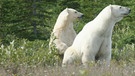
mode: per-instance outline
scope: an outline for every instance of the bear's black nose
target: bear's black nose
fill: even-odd
[[[84,15],[82,13],[82,15],[77,18],[82,18]]]
[[[81,17],[85,16],[83,15],[82,13]]]
[[[129,9],[129,14],[131,11],[131,9]]]
[[[83,14],[78,18],[82,18],[84,15]]]

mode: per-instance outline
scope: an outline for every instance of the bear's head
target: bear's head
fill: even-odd
[[[68,14],[69,19],[73,21],[77,19],[78,18],[82,18],[83,16],[83,14],[82,13],[77,11],[77,10],[71,8],[67,8],[65,9]]]
[[[128,15],[130,13],[131,9],[127,7],[116,5],[110,5],[112,14],[114,17],[118,19],[119,22],[123,17]]]

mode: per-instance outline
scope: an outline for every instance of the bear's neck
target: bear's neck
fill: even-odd
[[[112,19],[114,19],[111,12],[111,8],[109,6],[105,8],[99,13],[99,15],[92,21],[97,24],[95,26],[97,29],[98,27],[98,33],[99,31],[101,35],[104,35],[110,37],[111,34],[112,36],[112,31],[115,24],[116,23],[115,20]],[[107,32],[109,34],[104,34]]]
[[[111,20],[114,18],[112,18],[111,7],[109,6],[105,8],[98,14],[98,15],[94,20],[105,22],[110,22],[115,20]]]
[[[65,29],[67,28],[72,29],[73,29],[73,21],[68,20],[67,22],[67,26],[66,24]]]
[[[114,26],[116,22],[116,20],[114,20],[111,10],[111,7],[109,6],[105,8],[104,8],[93,21],[97,22],[103,25],[107,25],[108,26],[109,25]]]
[[[74,30],[73,25],[73,21],[67,20],[64,22],[63,20],[64,23],[61,25],[57,24],[55,25],[55,29],[53,29],[54,32],[58,30],[65,31],[71,29],[69,30]]]

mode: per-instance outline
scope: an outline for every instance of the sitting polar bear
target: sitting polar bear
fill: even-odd
[[[130,8],[125,7],[117,5],[110,5],[106,7],[99,13],[99,14],[95,19],[86,24],[82,30],[76,37],[72,45],[65,51],[63,60],[62,65],[64,67],[78,60],[82,62],[84,66],[88,67],[88,63],[98,61],[100,64],[104,62],[105,65],[110,65],[111,55],[111,39],[113,27],[115,26],[115,23],[120,21],[123,17],[128,15],[130,12]]]
[[[79,12],[74,9],[70,8],[67,8],[63,10],[59,15],[55,25],[52,33],[51,36],[49,44],[49,50],[50,48],[51,52],[54,47],[58,50],[57,53],[61,55],[63,55],[65,51],[68,47],[72,45],[73,42],[75,37],[76,37],[76,33],[73,27],[73,22],[77,19],[82,17],[83,15],[83,14]]]

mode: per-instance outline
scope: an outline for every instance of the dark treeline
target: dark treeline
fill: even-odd
[[[0,40],[1,44],[4,43],[8,43],[14,39],[16,39],[25,38],[29,40],[33,40],[38,39],[45,40],[49,39],[50,35],[50,31],[51,31],[54,25],[58,15],[61,11],[67,7],[76,9],[77,10],[83,13],[84,13],[85,16],[80,24],[81,25],[83,26],[85,24],[89,21],[93,19],[104,7],[110,4],[117,4],[130,7],[132,10],[134,7],[134,0],[127,1],[123,0],[0,0]],[[126,18],[127,22],[128,21],[133,23],[128,23],[128,24],[132,31],[133,28],[132,24],[135,23],[133,19],[134,17],[134,16],[132,13],[130,18]],[[128,42],[132,42],[135,41],[131,37],[128,41]],[[75,30],[79,30],[78,31],[83,27],[80,27]],[[119,26],[119,28],[123,28],[125,26]],[[125,25],[123,24],[121,23],[121,25]],[[134,12],[133,9],[132,12]],[[131,36],[133,36],[132,34]]]

